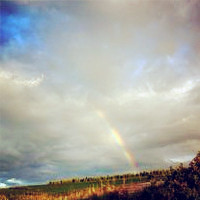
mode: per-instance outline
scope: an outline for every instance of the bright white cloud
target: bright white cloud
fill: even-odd
[[[9,184],[13,184],[22,185],[24,183],[22,181],[14,178],[10,178],[12,179],[8,179],[6,182]]]
[[[4,183],[0,183],[0,188],[6,188],[8,186]]]
[[[19,75],[6,71],[2,71],[4,70],[0,71],[0,77],[1,81],[7,81],[8,83],[12,83],[18,85],[20,85],[28,87],[35,87],[40,85],[44,78],[44,75],[39,76],[41,77],[34,78],[28,79],[30,80],[23,78],[25,77],[20,77]]]
[[[172,162],[170,163],[182,163],[191,161],[195,156],[196,155],[185,155],[187,156],[183,156],[176,158],[172,158],[168,160]]]

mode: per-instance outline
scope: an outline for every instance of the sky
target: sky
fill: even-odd
[[[43,183],[53,179],[102,175],[122,173],[162,168],[167,168],[171,165],[191,160],[199,150],[200,144],[200,7],[200,1],[196,0],[105,0],[68,0],[64,1],[40,0],[0,0],[0,187],[29,184]]]

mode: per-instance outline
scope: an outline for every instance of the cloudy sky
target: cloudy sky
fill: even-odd
[[[187,161],[193,158],[200,147],[200,11],[200,1],[196,0],[141,0],[75,0],[55,1],[45,0],[41,1],[35,0],[0,0],[0,23],[0,187],[8,185],[40,183],[56,178],[119,173],[148,169],[168,167],[174,163]]]

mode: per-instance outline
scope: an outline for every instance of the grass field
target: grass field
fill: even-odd
[[[105,191],[113,189],[121,185],[140,182],[145,181],[149,178],[146,176],[138,177],[130,175],[123,176],[100,177],[81,179],[83,180],[75,179],[69,180],[67,181],[63,180],[52,182],[52,180],[49,184],[41,185],[28,186],[12,187],[8,188],[0,189],[0,200],[8,199],[11,200],[15,200],[42,199],[46,200],[51,199],[59,199],[61,196],[64,199],[82,199],[78,197],[88,197],[93,194],[97,193],[101,194]]]

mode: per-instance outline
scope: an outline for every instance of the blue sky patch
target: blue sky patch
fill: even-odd
[[[20,5],[13,1],[12,2],[8,2],[2,1],[1,4],[1,13],[0,40],[0,46],[6,47],[12,44],[18,47],[22,47],[27,44],[36,42],[36,35],[34,31],[35,25],[35,19],[33,15],[30,11],[31,8],[26,5]]]

